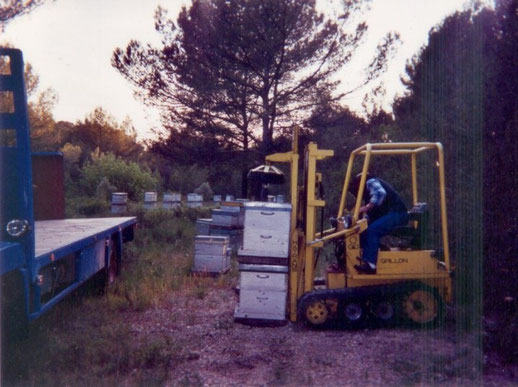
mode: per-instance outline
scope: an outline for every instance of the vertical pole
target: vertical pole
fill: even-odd
[[[359,209],[360,209],[366,182],[367,173],[369,169],[370,160],[371,156],[372,146],[369,142],[366,146],[364,165],[363,164],[362,173],[356,204],[354,209],[353,220],[355,224],[358,220],[359,216]]]
[[[417,157],[416,153],[412,153],[411,156],[411,162],[412,182],[412,193],[413,203],[414,207],[418,202],[417,183]]]
[[[444,162],[444,157],[442,145],[438,142],[437,144],[439,168],[439,185],[440,191],[441,213],[443,244],[445,262],[448,272],[450,268],[449,243],[448,238],[447,212],[446,205],[445,181]]]
[[[307,150],[306,157],[308,158],[307,167],[307,185],[306,189],[307,193],[306,202],[306,229],[305,231],[306,241],[311,241],[314,239],[315,231],[315,223],[316,221],[315,216],[316,212],[313,203],[315,199],[316,157],[316,144],[310,143]],[[313,290],[314,282],[314,249],[310,246],[305,246],[305,271],[304,292],[309,292]]]
[[[355,155],[353,151],[350,156],[347,168],[344,184],[342,191],[339,208],[337,216],[337,218],[343,216],[343,211],[344,211],[347,193],[351,180],[351,176]]]
[[[299,231],[297,228],[298,204],[298,163],[299,159],[298,150],[298,143],[299,129],[296,125],[293,132],[292,152],[290,161],[291,165],[290,181],[291,183],[290,189],[292,209],[290,228],[290,252],[289,287],[289,308],[290,320],[295,323],[297,319],[297,302],[299,295],[298,279],[301,268],[301,258],[299,255]]]

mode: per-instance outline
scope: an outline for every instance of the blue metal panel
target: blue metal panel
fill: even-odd
[[[12,91],[16,90],[17,86],[17,80],[9,75],[2,75],[4,74],[0,75],[0,83],[2,86],[2,90],[5,91]]]
[[[0,276],[22,266],[24,264],[23,259],[23,252],[22,247],[19,243],[0,242]]]
[[[16,115],[12,113],[0,113],[0,129],[14,129],[16,126]]]
[[[42,305],[39,303],[39,297],[37,301],[38,305],[35,309],[35,312],[29,313],[29,320],[31,321],[37,318],[43,314],[55,305],[69,294],[78,288],[83,282],[74,282],[74,283],[62,291],[57,295],[47,302]]]
[[[92,276],[104,267],[105,261],[104,253],[105,253],[105,240],[100,240],[100,241],[81,250],[81,251],[76,257],[76,280],[81,282],[86,280]]]
[[[9,49],[1,48],[0,56],[9,56],[10,74],[0,76],[0,91],[11,91],[13,95],[14,113],[0,114],[0,128],[15,130],[16,145],[0,147],[0,168],[2,201],[0,213],[1,242],[19,243],[30,272],[34,256],[34,227],[31,160],[29,125],[27,111],[27,102],[24,75],[24,65],[21,51],[16,49]],[[28,231],[22,236],[18,238],[11,237],[5,231],[6,224],[13,219],[19,219],[26,220],[30,226]],[[10,262],[7,266],[16,266]]]

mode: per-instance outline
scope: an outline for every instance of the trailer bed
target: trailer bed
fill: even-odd
[[[115,217],[111,218],[70,219],[35,221],[35,255],[36,259],[47,257],[54,253],[66,254],[74,252],[84,246],[113,234],[113,232],[120,231],[136,223],[136,217]]]

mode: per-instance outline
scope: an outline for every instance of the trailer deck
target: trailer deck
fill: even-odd
[[[115,217],[111,218],[71,219],[35,221],[35,257],[38,261],[53,254],[65,255],[76,251],[82,247],[113,234],[113,232],[120,231],[136,223],[136,217]]]

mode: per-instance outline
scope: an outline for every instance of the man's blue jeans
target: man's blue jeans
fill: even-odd
[[[361,245],[363,249],[363,253],[362,260],[369,263],[376,264],[378,252],[380,245],[380,239],[396,227],[407,224],[408,220],[408,214],[405,212],[389,212],[389,213],[376,220],[368,226],[367,230],[361,234]]]

